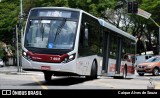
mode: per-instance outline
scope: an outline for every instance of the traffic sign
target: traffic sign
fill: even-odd
[[[137,15],[141,16],[147,19],[149,19],[151,15],[151,14],[139,8],[138,7],[138,11]]]

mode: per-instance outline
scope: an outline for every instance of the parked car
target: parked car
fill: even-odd
[[[0,59],[0,67],[3,67],[4,65],[4,63],[2,59]]]
[[[144,62],[148,59],[152,57],[154,55],[149,54],[147,55],[137,55],[136,58],[136,65],[140,65],[139,64]]]
[[[160,56],[154,56],[150,58],[143,63],[138,64],[137,69],[137,73],[141,76],[142,76],[146,73],[151,73],[156,76],[158,76],[160,71]]]

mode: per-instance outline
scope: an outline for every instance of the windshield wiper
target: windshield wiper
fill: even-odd
[[[67,19],[65,18],[64,17],[62,23],[58,26],[55,36],[54,41],[54,43],[58,34],[59,36],[59,34],[64,26],[66,22]]]
[[[42,18],[39,22],[40,23],[37,23],[41,26],[38,26],[38,28],[40,32],[42,35],[42,40],[43,42],[44,34],[44,28],[43,23],[40,22],[41,20],[42,22]],[[38,31],[38,33],[39,33],[39,32]]]
[[[41,24],[40,30],[42,34],[42,40],[43,42],[44,34],[44,27],[42,23]]]

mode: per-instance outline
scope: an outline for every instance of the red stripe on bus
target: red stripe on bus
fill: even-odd
[[[43,54],[33,53],[29,51],[27,53],[33,61],[47,62],[52,62],[59,63],[63,61],[67,56],[68,58],[68,55],[66,54],[61,55],[57,55]]]

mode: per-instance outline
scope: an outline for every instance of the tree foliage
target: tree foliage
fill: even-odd
[[[153,50],[154,48],[154,51],[153,52],[156,53],[158,52],[154,52],[157,51],[158,48],[155,50],[154,47],[151,47],[154,45],[155,47],[155,43],[157,48],[158,46],[158,40],[159,42],[158,33],[159,33],[158,28],[153,21],[150,20],[152,19],[146,19],[142,17],[139,17],[139,21],[141,24],[142,25],[138,27],[141,27],[142,30],[141,31],[139,34],[139,35],[143,35],[144,34],[147,38],[149,42],[148,46],[149,45],[148,51],[149,50]],[[139,8],[140,8],[150,13],[151,13],[151,18],[155,21],[160,25],[160,16],[159,18],[160,14],[160,9],[159,11],[160,7],[160,1],[158,0],[137,0],[139,3]],[[156,39],[156,41],[152,39],[151,40],[151,35],[153,35]],[[146,27],[141,26],[143,25]]]
[[[11,33],[13,32],[12,28],[15,27],[16,24],[18,20],[19,7],[18,4],[19,4],[18,0],[2,0],[4,1],[0,2],[0,40],[5,42],[7,43],[11,43],[12,40],[11,39],[13,34]]]

